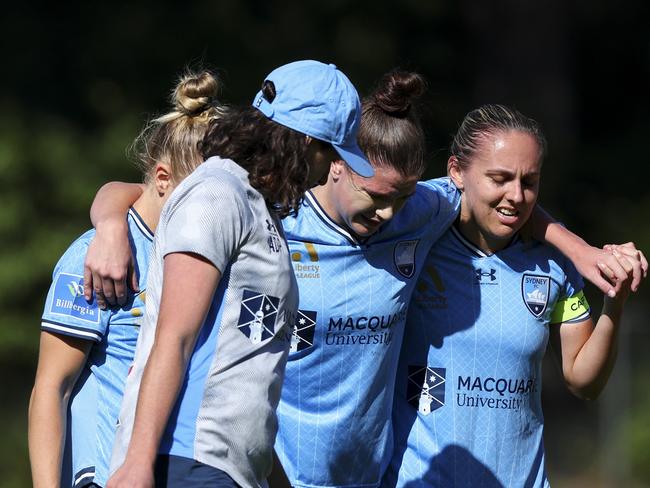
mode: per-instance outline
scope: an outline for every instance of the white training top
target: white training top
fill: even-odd
[[[199,334],[177,402],[171,414],[158,452],[193,459],[224,471],[240,486],[263,486],[272,466],[272,449],[277,427],[275,410],[278,404],[297,305],[297,287],[279,219],[269,211],[261,194],[249,185],[247,172],[230,159],[210,158],[176,188],[163,209],[155,237],[150,267],[145,320],[137,346],[133,370],[128,378],[111,464],[113,472],[123,463],[133,427],[135,407],[142,374],[154,341],[162,288],[164,255],[178,252],[198,254],[206,258],[219,269],[222,275],[206,319]]]

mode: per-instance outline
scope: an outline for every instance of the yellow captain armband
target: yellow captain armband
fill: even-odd
[[[580,321],[589,317],[590,307],[585,296],[583,291],[581,291],[571,297],[565,298],[557,302],[557,303],[551,315],[550,323],[557,324],[575,321]]]

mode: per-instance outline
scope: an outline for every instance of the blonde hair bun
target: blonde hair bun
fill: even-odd
[[[187,69],[179,79],[171,95],[172,110],[149,121],[133,143],[132,150],[145,176],[145,183],[150,178],[152,170],[159,161],[170,165],[173,179],[177,183],[190,173],[204,160],[198,145],[206,134],[211,123],[222,116],[228,108],[219,102],[217,98],[220,86],[216,76],[205,70],[194,72]]]
[[[189,116],[197,114],[203,111],[211,106],[219,91],[219,84],[216,78],[208,71],[202,71],[197,73],[187,72],[181,77],[172,95],[172,103],[176,111]]]

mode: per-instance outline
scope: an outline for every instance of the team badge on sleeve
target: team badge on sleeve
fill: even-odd
[[[299,310],[295,326],[294,327],[291,340],[290,352],[294,353],[305,349],[313,345],[314,333],[317,314],[317,311]]]
[[[415,270],[415,253],[418,242],[418,240],[411,240],[409,241],[401,241],[397,243],[394,249],[394,262],[400,274],[407,278],[413,277]]]
[[[536,317],[541,317],[547,307],[550,288],[550,277],[546,276],[528,274],[524,274],[522,278],[522,297],[529,311]]]
[[[420,414],[427,415],[443,406],[445,401],[445,384],[446,368],[433,368],[425,366],[409,365],[409,374],[407,388],[407,397],[408,401]]]
[[[278,313],[279,299],[273,296],[248,290],[243,290],[242,302],[238,324],[238,329],[254,343],[259,343],[273,336],[275,331],[275,326]]]
[[[85,300],[83,292],[83,278],[82,276],[65,273],[60,273],[56,280],[50,310],[51,313],[71,316],[87,322],[95,323],[99,323],[99,310],[96,301],[89,303]]]

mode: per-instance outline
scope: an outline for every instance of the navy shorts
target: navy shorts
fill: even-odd
[[[178,456],[160,454],[157,458],[155,468],[155,488],[241,488],[233,480],[230,476],[223,471],[192,459]]]

